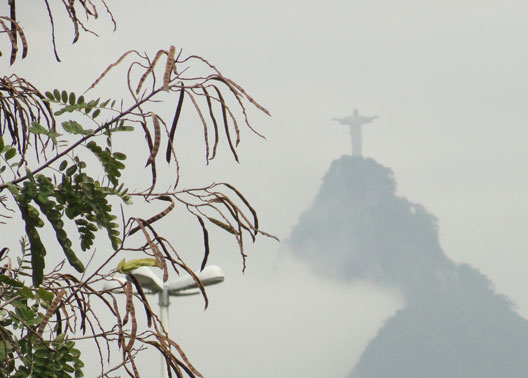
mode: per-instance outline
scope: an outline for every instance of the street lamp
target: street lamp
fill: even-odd
[[[186,275],[165,283],[150,269],[146,267],[141,267],[131,272],[142,287],[146,289],[148,294],[158,294],[160,310],[160,319],[161,323],[169,335],[169,314],[170,296],[186,296],[200,294],[199,286],[191,275]],[[217,266],[208,266],[199,272],[195,272],[195,274],[204,286],[214,285],[224,281],[224,274],[221,268]],[[104,283],[104,290],[112,290],[121,289],[122,285],[118,284],[116,281]],[[161,360],[162,377],[167,378],[168,374],[165,360],[162,355]],[[118,282],[122,279],[116,278]]]

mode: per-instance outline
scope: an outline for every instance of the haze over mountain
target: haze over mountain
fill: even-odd
[[[312,207],[302,215],[298,224],[292,231],[288,243],[294,254],[308,263],[319,273],[344,282],[367,281],[401,290],[407,305],[390,318],[366,348],[347,378],[469,378],[526,377],[528,373],[528,322],[513,311],[511,302],[504,296],[496,294],[489,279],[467,264],[456,264],[445,255],[439,243],[437,219],[423,207],[395,194],[396,184],[392,171],[372,159],[359,156],[344,156],[333,162],[325,177]],[[472,232],[469,224],[466,232]]]

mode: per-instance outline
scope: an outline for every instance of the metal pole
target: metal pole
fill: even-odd
[[[160,318],[161,324],[166,331],[169,335],[169,307],[170,303],[169,296],[169,292],[167,287],[164,287],[162,291],[159,294]],[[163,355],[161,355],[161,378],[168,378],[168,374],[167,367],[165,359]]]

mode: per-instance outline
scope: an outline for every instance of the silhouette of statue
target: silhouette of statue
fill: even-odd
[[[352,146],[352,156],[362,156],[362,125],[372,122],[375,119],[379,117],[375,116],[369,117],[359,115],[357,109],[354,109],[353,115],[348,117],[342,118],[334,118],[333,120],[337,121],[341,124],[350,125],[350,130]]]

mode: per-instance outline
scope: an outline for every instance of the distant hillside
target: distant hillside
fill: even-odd
[[[325,177],[312,207],[302,215],[298,225],[293,229],[288,243],[295,255],[309,263],[317,272],[341,281],[366,280],[398,288],[405,294],[407,306],[390,319],[367,347],[349,378],[467,378],[528,377],[528,322],[513,312],[507,299],[494,293],[491,282],[481,273],[465,264],[457,265],[447,258],[439,245],[436,219],[421,206],[395,195],[396,184],[391,170],[370,159],[354,156],[345,156],[333,162]]]

